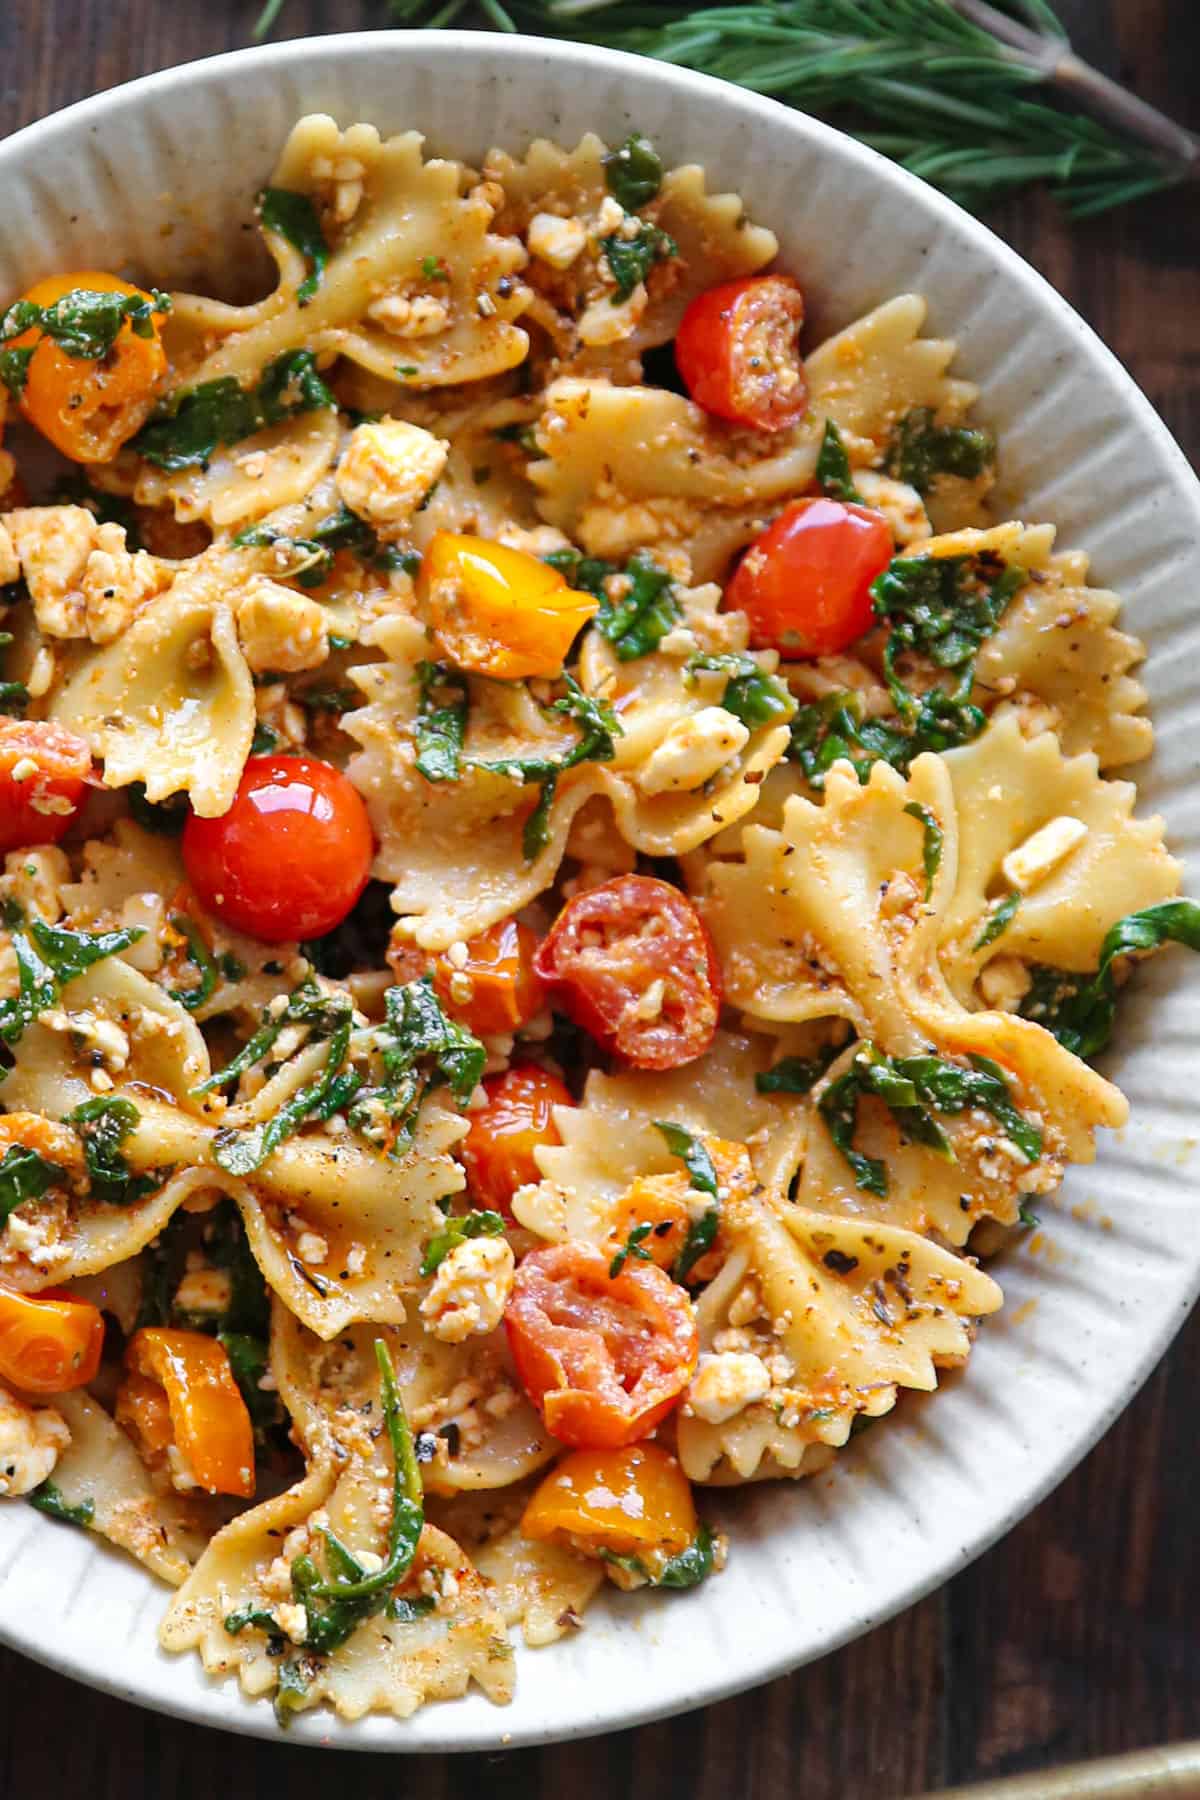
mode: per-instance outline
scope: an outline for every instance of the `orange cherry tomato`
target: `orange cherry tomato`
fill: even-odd
[[[101,1312],[92,1304],[76,1299],[63,1289],[48,1289],[31,1296],[0,1289],[0,1377],[22,1392],[48,1395],[86,1385],[97,1373],[104,1340],[104,1326]]]
[[[539,938],[531,928],[508,918],[466,942],[466,962],[453,964],[444,953],[434,960],[434,984],[445,1006],[478,1036],[493,1036],[514,1032],[527,1023],[544,1004],[544,988],[532,965]]]
[[[55,722],[11,719],[0,722],[0,853],[59,841],[75,819],[92,765],[91,749],[82,737]]]
[[[439,530],[432,538],[423,563],[426,594],[435,637],[442,653],[459,668],[498,679],[558,676],[578,632],[598,610],[598,601],[569,587],[561,573],[530,554],[479,538]]]
[[[580,1447],[617,1448],[648,1436],[675,1406],[695,1371],[699,1345],[694,1309],[684,1290],[652,1263],[627,1263],[615,1278],[609,1274],[610,1256],[594,1245],[573,1241],[530,1252],[519,1264],[504,1318],[518,1377],[554,1437]]]
[[[700,1056],[714,1039],[723,994],[720,969],[709,933],[689,898],[665,881],[638,875],[624,875],[586,891],[567,902],[538,950],[534,965],[564,1010],[602,1045],[641,1069],[666,1069],[681,1066]],[[657,1006],[648,1009],[645,1003],[650,994],[657,994]]]
[[[230,925],[266,942],[318,937],[335,928],[353,907],[367,884],[375,845],[365,804],[347,778],[332,765],[305,755],[270,755],[248,759],[231,810],[216,819],[189,815],[182,838],[183,859],[192,885],[203,906]]]
[[[68,1126],[38,1113],[15,1111],[0,1116],[0,1161],[12,1147],[23,1147],[34,1151],[48,1161],[58,1165],[69,1175],[83,1175],[85,1167],[83,1147],[79,1135]]]
[[[559,1078],[534,1064],[518,1064],[501,1074],[489,1077],[482,1083],[487,1099],[486,1105],[469,1114],[470,1126],[458,1152],[466,1169],[471,1196],[479,1205],[509,1214],[513,1194],[522,1186],[542,1179],[532,1152],[540,1145],[557,1145],[561,1141],[552,1115],[555,1105],[573,1106],[572,1096]]]
[[[151,317],[151,336],[139,336],[125,320],[108,355],[100,360],[72,356],[35,325],[4,346],[10,350],[34,346],[20,399],[21,411],[65,456],[79,462],[109,461],[147,419],[168,364],[159,337],[159,315]],[[34,285],[22,298],[46,309],[72,291],[87,290],[153,298],[142,290],[107,273],[88,270],[50,277]]]
[[[585,1551],[629,1555],[653,1549],[673,1557],[694,1541],[699,1528],[691,1487],[675,1457],[657,1444],[641,1443],[617,1449],[578,1449],[567,1455],[544,1479],[531,1497],[521,1521],[522,1535],[535,1540],[567,1540]]]
[[[146,1326],[135,1333],[126,1349],[126,1366],[131,1383],[121,1411],[138,1431],[145,1425],[145,1448],[153,1453],[162,1448],[163,1413],[161,1403],[147,1389],[154,1384],[164,1393],[173,1439],[203,1490],[251,1498],[256,1484],[253,1430],[247,1408],[235,1381],[225,1348],[214,1338],[199,1332]]]
[[[612,1253],[627,1242],[631,1232],[644,1224],[652,1228],[642,1239],[639,1246],[648,1259],[665,1269],[671,1268],[684,1248],[691,1223],[687,1197],[691,1190],[689,1177],[681,1173],[638,1177],[615,1204],[612,1215]]]
[[[811,658],[842,651],[874,625],[870,586],[893,558],[891,530],[881,515],[862,506],[824,497],[799,500],[787,508],[746,552],[725,591],[725,606],[747,613],[754,648],[775,648],[787,659]]]
[[[692,399],[705,410],[725,420],[771,433],[794,424],[807,410],[808,386],[797,343],[805,312],[803,292],[791,276],[769,275],[731,280],[700,295],[687,307],[675,341],[676,365]]]

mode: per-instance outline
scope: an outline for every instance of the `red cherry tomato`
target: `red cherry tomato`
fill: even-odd
[[[770,432],[780,431],[795,423],[806,411],[809,390],[797,342],[805,311],[802,290],[792,278],[780,274],[734,280],[718,286],[697,297],[686,310],[675,341],[676,365],[692,399],[707,411],[725,420]]]
[[[532,1151],[539,1145],[556,1145],[561,1141],[553,1119],[554,1105],[574,1105],[571,1094],[559,1078],[535,1065],[516,1065],[500,1075],[489,1077],[483,1083],[487,1105],[469,1114],[470,1128],[458,1152],[467,1172],[473,1202],[509,1214],[512,1197],[518,1188],[542,1179]]]
[[[641,1069],[669,1069],[699,1058],[714,1038],[722,997],[720,970],[711,939],[692,902],[669,883],[650,877],[631,875],[615,878],[568,901],[540,946],[534,963],[539,975],[554,988],[559,1005],[599,1042]]]
[[[870,585],[893,558],[891,529],[881,515],[862,506],[826,498],[810,498],[792,503],[747,551],[726,588],[725,605],[747,613],[754,648],[776,648],[785,659],[802,659],[840,652],[874,624]]]
[[[63,836],[75,817],[91,767],[91,752],[86,740],[55,722],[8,720],[0,724],[0,853],[36,845],[55,842]]]
[[[674,1407],[696,1368],[699,1344],[694,1309],[685,1292],[662,1270],[649,1263],[627,1263],[615,1278],[609,1275],[610,1254],[590,1244],[573,1241],[530,1252],[519,1264],[504,1320],[518,1376],[551,1433],[561,1441],[581,1447],[616,1448],[646,1437]]]
[[[301,754],[249,758],[231,809],[217,819],[190,815],[182,839],[183,859],[192,885],[203,906],[230,925],[268,943],[323,935],[337,925],[355,905],[367,882],[375,845],[364,802],[346,777],[328,763]]]

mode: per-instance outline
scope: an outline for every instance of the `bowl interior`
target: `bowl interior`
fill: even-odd
[[[470,34],[379,33],[247,50],[147,79],[71,109],[0,145],[7,217],[0,241],[0,296],[62,266],[128,267],[148,279],[227,290],[254,197],[295,117],[314,110],[427,134],[432,151],[474,159],[494,142],[518,152],[536,134],[571,143],[588,128],[615,142],[636,127],[654,137],[668,162],[703,162],[714,190],[734,189],[782,241],[782,262],[802,277],[818,332],[906,289],[928,297],[931,331],[960,340],[958,370],[982,386],[981,412],[999,434],[1004,485],[1019,516],[1058,523],[1061,543],[1090,551],[1096,581],[1125,595],[1127,625],[1146,639],[1159,750],[1139,774],[1144,808],[1168,812],[1176,851],[1195,865],[1200,795],[1191,782],[1200,736],[1190,673],[1200,642],[1192,596],[1200,580],[1200,489],[1148,404],[1093,334],[1013,252],[939,195],[840,135],[787,109],[689,73],[580,46]],[[712,1513],[734,1524],[729,1572],[693,1595],[598,1609],[582,1633],[541,1654],[519,1653],[518,1699],[503,1712],[478,1697],[424,1711],[409,1723],[302,1718],[293,1737],[354,1748],[415,1750],[499,1747],[623,1726],[721,1696],[825,1652],[920,1596],[978,1553],[1060,1480],[1137,1388],[1186,1314],[1200,1282],[1200,1229],[1185,1167],[1200,974],[1176,951],[1142,974],[1124,1007],[1113,1072],[1133,1101],[1133,1123],[1072,1177],[1045,1217],[1052,1255],[1013,1254],[999,1272],[1009,1304],[984,1330],[967,1374],[863,1439],[829,1475],[714,1498]],[[156,1649],[154,1632],[165,1596],[142,1571],[24,1508],[0,1508],[0,1633],[19,1648],[99,1686],[203,1722],[273,1735],[271,1711]]]

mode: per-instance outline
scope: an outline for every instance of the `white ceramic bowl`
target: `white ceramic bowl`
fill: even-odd
[[[63,266],[129,267],[162,283],[221,279],[252,199],[294,118],[316,108],[389,131],[419,126],[437,152],[473,158],[494,142],[518,151],[536,133],[572,142],[588,127],[615,142],[637,127],[653,136],[668,163],[698,160],[781,237],[784,263],[801,275],[822,326],[839,323],[906,288],[928,296],[933,330],[960,339],[960,369],[983,387],[982,412],[999,432],[1005,484],[1028,518],[1057,521],[1063,543],[1090,551],[1098,580],[1126,595],[1128,624],[1147,639],[1158,754],[1141,772],[1145,807],[1168,812],[1176,851],[1195,854],[1200,826],[1196,670],[1200,656],[1200,488],[1156,415],[1112,356],[1053,290],[996,237],[929,188],[838,133],[772,102],[678,69],[580,46],[498,36],[375,32],[249,50],[153,76],[71,108],[0,145],[0,298]],[[1130,1399],[1180,1325],[1200,1285],[1200,1219],[1186,1162],[1200,1034],[1200,966],[1175,950],[1143,972],[1123,1006],[1112,1072],[1132,1099],[1133,1124],[1072,1177],[1045,1222],[1053,1255],[1014,1254],[1001,1271],[1008,1307],[985,1327],[967,1373],[859,1441],[830,1476],[745,1490],[712,1507],[733,1525],[729,1570],[691,1596],[656,1596],[599,1609],[576,1638],[519,1659],[518,1698],[504,1711],[477,1697],[425,1710],[407,1724],[375,1717],[349,1727],[320,1714],[299,1721],[293,1740],[363,1749],[485,1749],[614,1729],[716,1699],[824,1654],[909,1604],[974,1558],[1059,1482]],[[165,1592],[132,1563],[20,1506],[0,1507],[0,1636],[19,1649],[85,1681],[157,1708],[228,1729],[273,1734],[272,1712],[155,1647]]]

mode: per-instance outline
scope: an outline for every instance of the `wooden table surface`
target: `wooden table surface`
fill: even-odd
[[[289,1745],[230,1739],[123,1705],[0,1650],[0,1796],[89,1794],[99,1800],[287,1793],[289,1800],[323,1800],[330,1781],[350,1780],[363,1800],[397,1792],[441,1800],[487,1792],[495,1800],[664,1794],[672,1800],[897,1800],[945,1786],[1200,1735],[1200,1662],[1195,1619],[1195,1397],[1200,1385],[1200,1319],[1194,1318],[1122,1419],[1059,1490],[1000,1544],[940,1592],[841,1652],[757,1691],[690,1716],[580,1744],[483,1757],[357,1758],[343,1769]],[[1195,463],[1200,460],[1200,212],[1195,186],[1084,225],[1070,225],[1043,196],[1011,203],[990,221],[1090,320],[1142,386]],[[247,43],[258,0],[0,0],[0,135],[129,77]],[[1194,0],[1058,0],[1080,51],[1195,130],[1200,128],[1200,11]],[[382,19],[385,0],[288,0],[277,36],[357,28]]]

